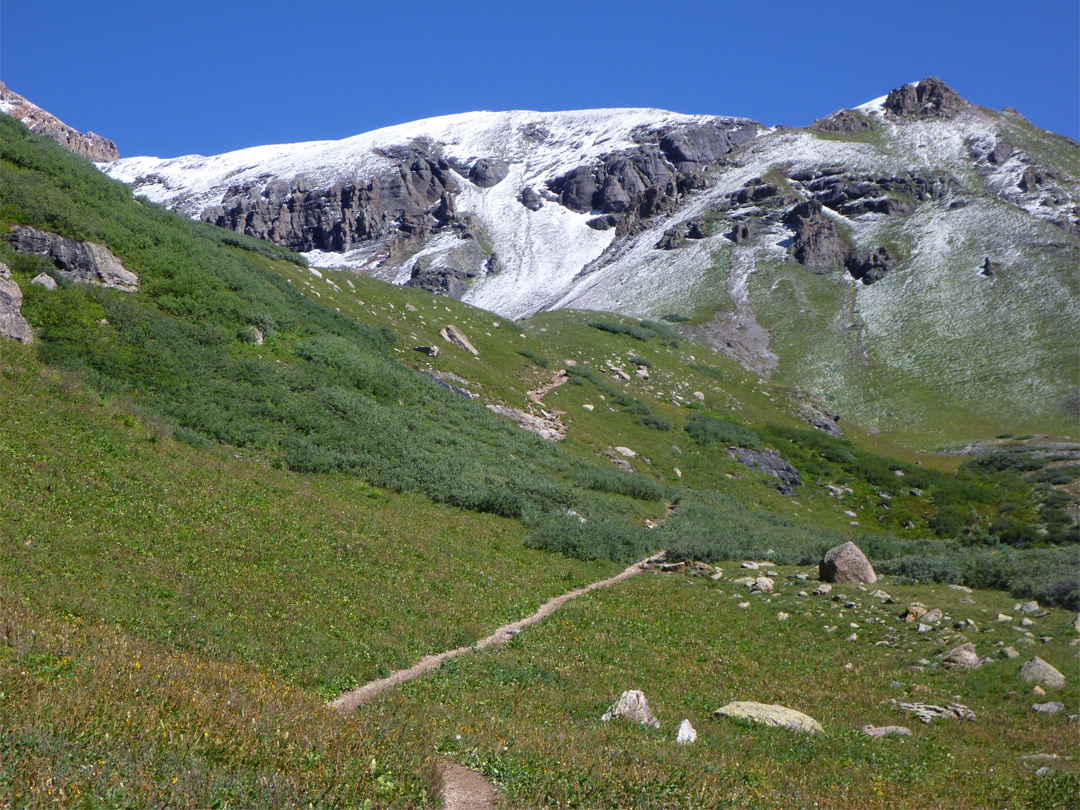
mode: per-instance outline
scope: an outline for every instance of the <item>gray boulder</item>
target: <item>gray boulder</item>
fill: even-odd
[[[747,448],[735,447],[728,450],[729,455],[743,465],[767,474],[777,479],[776,487],[781,494],[788,495],[795,495],[795,487],[800,486],[802,482],[795,467],[780,457],[775,450],[755,450]]]
[[[59,235],[27,226],[17,225],[7,234],[7,241],[16,252],[46,257],[52,261],[60,275],[73,283],[106,287],[132,293],[137,290],[139,281],[137,276],[123,267],[118,258],[103,246],[90,242],[78,242]]]
[[[471,343],[465,334],[457,327],[453,325],[447,325],[442,328],[439,334],[445,341],[474,355],[478,355],[479,351]]]
[[[1063,674],[1047,662],[1036,656],[1022,666],[1020,672],[1020,676],[1024,681],[1036,683],[1049,688],[1061,688],[1065,686],[1065,678]]]
[[[640,690],[626,690],[620,696],[607,710],[601,717],[602,722],[608,722],[615,718],[622,718],[653,727],[659,728],[660,724],[650,709],[645,695]]]
[[[862,727],[862,731],[867,735],[878,740],[889,736],[911,736],[911,731],[907,727],[892,725],[879,727],[869,724]]]
[[[56,290],[58,286],[55,280],[50,276],[45,273],[40,273],[31,280],[31,284],[43,287],[47,290],[50,291]]]
[[[811,717],[798,711],[777,704],[766,704],[750,701],[735,701],[715,710],[714,717],[730,717],[768,726],[781,727],[805,733],[813,734],[823,731],[822,725]]]
[[[980,665],[980,661],[973,643],[967,642],[949,651],[942,656],[943,664],[949,668],[966,668],[971,669],[976,668]]]
[[[844,584],[870,584],[875,582],[877,577],[869,561],[861,550],[852,542],[848,542],[828,550],[819,564],[819,578],[823,581]]]

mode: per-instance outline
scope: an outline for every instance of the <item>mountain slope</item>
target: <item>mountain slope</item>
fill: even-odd
[[[1067,335],[1078,314],[1080,159],[1075,142],[1034,128],[1015,112],[1002,113],[971,106],[938,80],[926,80],[854,109],[835,113],[805,129],[768,129],[744,119],[685,116],[654,110],[616,110],[569,113],[475,113],[416,122],[340,141],[255,148],[216,157],[132,158],[109,164],[105,170],[150,198],[193,216],[304,251],[316,266],[344,266],[451,295],[506,316],[517,317],[555,308],[589,308],[652,318],[674,313],[692,319],[686,330],[763,374],[804,387],[849,420],[930,447],[1005,430],[1074,433],[1080,368]],[[801,217],[795,208],[806,201],[818,206]]]

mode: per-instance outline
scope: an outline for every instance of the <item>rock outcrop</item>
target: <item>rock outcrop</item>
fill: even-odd
[[[784,495],[794,495],[798,486],[802,483],[796,468],[780,457],[775,450],[756,450],[745,448],[735,447],[728,450],[729,455],[743,465],[772,476],[777,479],[776,488]]]
[[[784,222],[795,230],[795,237],[790,249],[790,253],[798,263],[811,268],[837,268],[843,266],[852,251],[850,243],[840,234],[832,220],[823,213],[823,204],[814,198],[797,204],[784,218]]]
[[[35,133],[52,139],[69,151],[96,162],[110,162],[120,158],[114,142],[91,132],[82,133],[67,125],[50,113],[38,107],[0,82],[0,111],[20,121]]]
[[[750,701],[735,701],[724,706],[714,712],[714,716],[734,718],[768,726],[781,727],[804,733],[813,734],[824,731],[822,727],[815,719],[801,712],[777,704],[766,704]]]
[[[21,308],[23,297],[22,292],[18,284],[12,279],[10,270],[6,264],[0,263],[0,336],[17,340],[25,344],[33,343],[33,334],[28,322],[21,314]]]
[[[877,578],[872,566],[863,552],[852,542],[848,542],[828,550],[819,564],[819,576],[822,581],[841,584],[870,584],[875,582]]]
[[[908,118],[931,117],[950,118],[972,106],[940,79],[931,77],[915,83],[891,90],[884,103],[885,112],[892,117],[901,119]]]
[[[127,292],[137,291],[139,281],[137,276],[123,267],[118,258],[103,246],[90,242],[79,242],[48,232],[27,226],[17,225],[10,230],[6,238],[11,247],[17,252],[42,256],[52,261],[59,275],[72,283],[100,286]]]

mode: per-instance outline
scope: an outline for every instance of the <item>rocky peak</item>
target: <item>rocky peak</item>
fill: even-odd
[[[949,118],[972,106],[939,78],[930,77],[914,84],[908,84],[890,91],[884,103],[885,112],[897,118],[915,118],[934,117]]]
[[[51,114],[35,105],[0,82],[0,111],[21,122],[33,132],[51,139],[70,151],[95,162],[110,162],[118,159],[119,155],[114,142],[91,132],[82,133],[67,125]]]

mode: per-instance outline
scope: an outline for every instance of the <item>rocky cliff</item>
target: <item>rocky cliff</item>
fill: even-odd
[[[82,133],[65,124],[53,115],[38,107],[0,82],[0,111],[20,121],[34,132],[54,140],[70,151],[96,162],[108,162],[117,160],[119,155],[114,142],[91,132]]]

